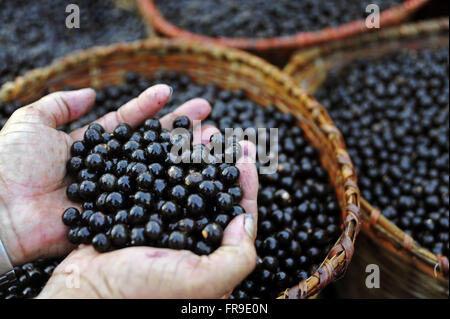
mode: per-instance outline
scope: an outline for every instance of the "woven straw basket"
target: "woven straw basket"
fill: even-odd
[[[449,292],[448,272],[449,268],[448,260],[445,256],[435,255],[421,247],[413,239],[384,217],[365,200],[361,198],[361,203],[363,218],[363,235],[357,246],[357,254],[348,275],[351,279],[336,287],[346,290],[344,294],[351,297],[404,298],[448,298]],[[410,49],[448,47],[449,43],[449,22],[447,18],[389,28],[379,32],[339,41],[301,51],[294,56],[284,70],[293,76],[306,90],[312,93],[325,81],[330,70],[336,70],[360,57],[374,58],[406,48]],[[367,274],[364,270],[368,264],[376,264],[380,266],[381,272],[381,289],[367,289],[364,284]],[[350,286],[345,284],[351,282],[359,283]]]
[[[136,0],[144,17],[156,30],[169,37],[183,38],[192,41],[196,41],[206,43],[212,43],[259,52],[266,51],[277,51],[279,54],[279,49],[290,49],[302,47],[314,44],[323,43],[331,40],[340,39],[372,30],[367,28],[363,19],[333,28],[329,28],[318,31],[306,32],[301,32],[291,36],[287,36],[261,39],[239,38],[214,38],[190,32],[179,28],[168,21],[164,18],[157,8],[153,0]],[[407,0],[402,4],[382,12],[380,16],[380,25],[384,27],[400,23],[406,19],[419,8],[426,4],[430,0]]]
[[[195,81],[201,83],[214,83],[223,88],[230,89],[244,89],[249,98],[265,106],[272,104],[284,112],[291,112],[297,119],[313,146],[321,151],[321,163],[329,172],[338,197],[342,213],[342,234],[319,268],[313,275],[296,286],[281,293],[280,298],[305,298],[315,295],[330,282],[342,276],[345,272],[353,254],[354,243],[360,228],[361,216],[359,210],[359,190],[357,186],[355,170],[344,147],[343,139],[324,109],[315,100],[296,85],[293,79],[283,73],[277,68],[252,55],[233,49],[226,49],[215,46],[201,46],[180,40],[152,39],[126,44],[121,44],[105,47],[98,47],[70,55],[58,60],[48,67],[34,70],[12,82],[7,83],[0,88],[0,100],[6,101],[17,100],[25,102],[37,99],[47,90],[56,90],[69,85],[73,87],[98,87],[121,82],[126,72],[133,71],[149,76],[158,70],[174,70],[188,75]]]

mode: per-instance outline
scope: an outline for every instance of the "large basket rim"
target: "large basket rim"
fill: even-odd
[[[386,248],[392,251],[400,257],[414,264],[417,268],[422,270],[438,281],[448,285],[449,273],[449,262],[447,256],[437,255],[419,245],[414,239],[382,215],[379,210],[375,208],[367,201],[361,197],[361,211],[363,214],[363,223],[362,227],[363,233],[368,235],[374,240],[381,240]],[[345,50],[349,50],[360,48],[370,43],[374,43],[399,40],[404,41],[412,40],[419,37],[426,37],[433,34],[443,34],[448,42],[449,24],[449,19],[446,17],[395,26],[381,31],[377,33],[362,35],[356,38],[347,39],[339,42],[331,43],[298,51],[291,59],[289,63],[285,66],[284,71],[294,77],[299,70],[303,68],[308,68],[308,73],[316,67],[310,63],[323,55],[331,54]],[[298,74],[298,78],[301,78],[301,74]],[[377,236],[381,234],[383,238]]]
[[[305,298],[316,294],[330,282],[343,276],[352,257],[354,244],[361,225],[360,203],[355,170],[346,151],[342,136],[329,118],[324,108],[319,104],[306,92],[299,87],[292,78],[279,69],[260,58],[240,50],[214,45],[202,45],[179,39],[155,38],[127,43],[120,43],[107,46],[100,46],[76,52],[56,60],[48,66],[32,70],[10,82],[5,83],[0,89],[0,100],[9,101],[18,97],[35,83],[46,83],[54,76],[81,65],[85,67],[102,59],[106,60],[113,55],[119,53],[126,54],[132,52],[142,53],[146,50],[154,50],[159,52],[163,49],[175,50],[177,53],[208,54],[215,59],[222,58],[228,61],[244,63],[248,66],[256,69],[266,75],[270,74],[285,90],[286,94],[294,97],[296,101],[307,103],[311,111],[310,121],[316,125],[330,143],[339,167],[337,172],[342,174],[343,196],[344,200],[339,203],[345,203],[345,207],[341,207],[343,213],[341,225],[343,226],[341,236],[314,274],[294,287],[280,293],[280,298]]]
[[[137,0],[138,6],[142,15],[148,22],[153,27],[167,37],[182,38],[192,41],[198,41],[204,43],[212,43],[242,49],[260,51],[283,48],[296,48],[321,43],[332,40],[344,38],[358,34],[372,31],[373,29],[367,28],[364,20],[357,20],[332,28],[331,27],[316,31],[300,32],[293,35],[259,39],[257,38],[234,38],[226,37],[216,38],[194,33],[176,26],[163,17],[153,0]],[[403,21],[415,11],[431,0],[405,0],[405,2],[383,11],[380,14],[380,25],[384,27],[397,24]]]

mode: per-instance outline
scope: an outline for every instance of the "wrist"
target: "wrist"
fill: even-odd
[[[13,269],[13,265],[8,252],[6,249],[6,236],[4,236],[4,232],[3,231],[1,231],[6,229],[6,227],[4,227],[3,223],[0,222],[0,275],[4,274],[12,270]],[[4,219],[4,217],[7,213],[6,208],[0,196],[0,221]]]
[[[0,275],[4,274],[12,270],[13,268],[13,266],[8,254],[6,251],[6,250],[1,239],[0,240]]]
[[[3,245],[3,255],[0,251],[0,273],[2,269],[1,266],[1,262],[2,256],[6,255],[8,257],[9,263],[13,266],[20,264],[24,262],[23,254],[21,254],[22,250],[19,243],[15,229],[14,225],[12,224],[9,212],[7,206],[0,193],[0,241]]]

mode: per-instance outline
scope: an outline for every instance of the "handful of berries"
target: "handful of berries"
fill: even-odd
[[[246,213],[239,203],[244,195],[238,183],[240,172],[234,164],[224,163],[225,153],[231,151],[234,161],[238,155],[239,145],[234,143],[230,151],[217,152],[218,148],[200,144],[192,145],[192,132],[190,119],[182,115],[173,121],[173,132],[163,128],[157,119],[149,119],[140,127],[134,130],[127,124],[119,124],[112,133],[106,133],[101,125],[94,123],[89,126],[82,141],[76,141],[71,148],[71,157],[67,164],[67,171],[74,181],[67,188],[67,198],[82,205],[82,212],[73,207],[67,209],[62,216],[63,223],[69,227],[68,240],[74,244],[92,244],[97,251],[104,252],[129,246],[149,246],[165,248],[190,250],[200,255],[210,254],[221,245],[224,229],[235,216]],[[222,139],[216,135],[211,138],[215,142]]]

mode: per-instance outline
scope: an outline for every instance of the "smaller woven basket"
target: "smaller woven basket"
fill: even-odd
[[[301,282],[297,286],[280,293],[280,298],[305,298],[315,295],[330,282],[342,276],[345,272],[353,254],[354,243],[360,228],[361,216],[359,210],[359,191],[356,181],[356,174],[345,148],[342,137],[324,109],[318,102],[296,85],[293,79],[261,59],[241,51],[214,46],[205,46],[180,40],[160,39],[152,39],[144,41],[95,48],[77,53],[56,61],[48,67],[34,70],[12,82],[7,83],[0,88],[0,101],[18,100],[25,102],[35,100],[43,95],[46,90],[57,90],[66,86],[99,88],[109,84],[121,83],[127,71],[135,71],[142,75],[150,76],[158,70],[173,70],[188,75],[195,81],[201,83],[214,83],[225,89],[244,89],[248,97],[264,106],[274,105],[284,112],[291,112],[296,118],[313,146],[320,151],[322,164],[328,171],[337,194],[342,213],[342,234],[319,268],[312,276]]]
[[[144,17],[154,28],[165,36],[186,39],[192,41],[207,43],[213,43],[257,52],[270,51],[274,53],[280,53],[280,49],[292,49],[325,42],[332,40],[345,38],[357,34],[363,33],[372,30],[367,28],[364,20],[360,20],[352,22],[333,28],[328,28],[317,31],[305,32],[301,32],[294,35],[260,39],[242,38],[215,38],[193,33],[175,26],[164,18],[156,6],[153,0],[136,0]],[[426,4],[430,0],[407,0],[402,4],[380,13],[380,26],[385,27],[400,23],[406,19],[419,8]]]
[[[363,235],[357,246],[357,254],[348,275],[350,279],[337,286],[345,296],[359,298],[449,298],[449,283],[448,279],[449,265],[446,256],[436,255],[419,246],[417,242],[383,216],[365,200],[361,198],[361,203],[363,218]],[[326,79],[329,71],[338,69],[359,58],[376,58],[386,54],[393,53],[406,49],[449,47],[449,18],[444,18],[390,28],[376,33],[367,34],[303,50],[295,54],[285,68],[285,72],[293,76],[298,83],[311,93],[318,89]],[[382,289],[367,289],[364,284],[367,274],[364,270],[368,264],[380,265]]]

